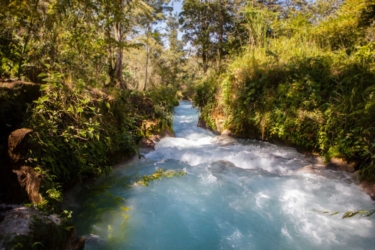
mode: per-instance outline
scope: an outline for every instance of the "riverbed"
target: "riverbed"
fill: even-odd
[[[281,249],[375,249],[375,215],[367,216],[375,206],[374,201],[352,182],[350,175],[331,171],[329,177],[294,171],[312,163],[312,159],[305,157],[294,149],[252,140],[240,140],[218,137],[209,131],[197,127],[198,111],[191,107],[191,103],[182,101],[175,110],[174,121],[175,138],[165,138],[156,144],[154,151],[146,153],[142,159],[118,166],[110,176],[104,177],[95,181],[67,200],[65,207],[73,210],[73,218],[79,235],[92,235],[96,241],[86,245],[86,249]],[[351,217],[349,211],[362,211]]]

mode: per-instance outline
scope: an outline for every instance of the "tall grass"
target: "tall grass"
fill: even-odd
[[[300,146],[324,155],[329,159],[333,157],[342,157],[348,160],[357,162],[357,168],[362,170],[365,177],[375,177],[374,155],[375,101],[375,61],[374,42],[366,38],[373,29],[371,25],[362,26],[364,15],[372,2],[360,0],[347,0],[336,13],[322,19],[319,23],[311,21],[313,16],[297,13],[291,18],[282,22],[274,19],[274,14],[268,15],[267,10],[257,9],[258,16],[249,21],[256,21],[258,26],[267,25],[267,29],[256,29],[273,34],[265,36],[266,40],[260,43],[250,42],[242,54],[233,57],[225,72],[218,77],[210,77],[216,80],[211,83],[206,81],[206,88],[215,91],[215,98],[207,98],[198,91],[196,99],[206,98],[206,102],[195,102],[203,111],[203,117],[211,124],[215,123],[217,113],[225,114],[224,126],[232,131],[236,136],[252,137],[264,140],[283,141],[291,145]],[[254,12],[251,6],[246,11]]]

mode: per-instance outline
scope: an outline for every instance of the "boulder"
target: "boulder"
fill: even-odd
[[[205,121],[202,117],[199,117],[197,125],[197,127],[200,127],[204,129],[208,129],[207,125]]]
[[[321,164],[310,164],[312,165],[308,165],[301,168],[296,169],[295,172],[300,173],[306,173],[315,174],[319,174],[321,170],[325,169],[325,165]]]
[[[32,208],[14,205],[6,205],[0,204],[0,249],[13,249],[14,245],[18,247],[17,249],[32,249],[39,245],[44,249],[79,250],[84,248],[84,241],[77,237],[76,231],[68,219],[62,219],[56,215],[46,215],[39,211]]]
[[[85,246],[86,246],[90,249],[94,250],[98,249],[97,250],[105,248],[106,244],[107,244],[106,240],[102,239],[100,236],[92,234],[88,235],[83,236],[83,237],[85,241]]]
[[[224,129],[221,133],[221,135],[225,135],[230,136],[232,135],[232,132],[230,130],[226,129]]]
[[[141,146],[141,151],[145,151],[154,150],[155,146],[155,144],[161,140],[162,138],[169,137],[175,137],[175,134],[173,130],[169,129],[164,129],[164,130],[159,133],[161,134],[154,134],[149,136],[149,138],[148,138],[143,137],[139,143],[140,148]]]
[[[363,189],[363,191],[367,193],[374,201],[375,199],[375,182],[373,182],[366,180],[362,180],[359,185],[359,187]]]
[[[219,135],[221,136],[217,136],[212,139],[211,138],[211,143],[218,144],[221,146],[228,146],[237,144],[237,140],[227,135]]]
[[[356,164],[354,163],[349,163],[343,159],[342,158],[332,157],[330,161],[326,166],[327,169],[329,169],[337,171],[343,171],[351,173],[354,173],[356,169],[355,168]]]

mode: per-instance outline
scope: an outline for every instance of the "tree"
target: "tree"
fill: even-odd
[[[190,43],[197,48],[197,52],[201,59],[202,63],[203,72],[206,72],[208,68],[209,55],[212,42],[210,39],[211,30],[210,25],[214,14],[213,9],[211,3],[207,0],[187,0],[183,2],[182,10],[183,10],[180,14],[180,23],[185,33],[183,37],[185,41]]]

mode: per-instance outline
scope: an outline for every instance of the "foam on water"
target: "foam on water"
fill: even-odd
[[[341,219],[345,211],[369,210],[375,208],[374,202],[355,185],[341,177],[332,179],[317,175],[296,173],[295,170],[311,163],[294,149],[255,141],[235,141],[229,145],[224,146],[214,142],[215,135],[208,131],[196,127],[198,115],[189,102],[181,102],[174,117],[174,127],[177,138],[165,138],[156,145],[156,150],[146,155],[146,159],[116,169],[112,175],[97,182],[93,192],[81,193],[74,212],[74,218],[79,235],[94,233],[107,241],[105,248],[110,249],[310,249],[375,249],[375,232],[374,217],[356,217]],[[187,174],[181,177],[167,178],[149,183],[149,186],[134,185],[128,186],[123,183],[131,183],[131,178],[137,175],[152,174],[157,168],[184,170]],[[96,249],[92,245],[84,249]],[[335,212],[340,212],[335,215],[329,215]]]

